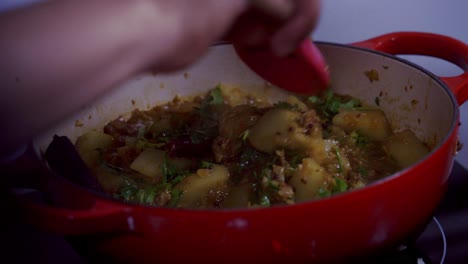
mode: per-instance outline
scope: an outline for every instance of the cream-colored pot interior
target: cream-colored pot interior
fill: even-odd
[[[347,94],[359,98],[368,104],[375,105],[377,101],[384,110],[394,128],[398,129],[411,128],[418,137],[433,146],[437,146],[445,137],[455,121],[455,105],[447,89],[443,88],[440,82],[429,74],[402,61],[380,54],[347,46],[323,43],[317,43],[329,65],[332,78],[332,90],[342,94]],[[239,59],[230,45],[219,45],[213,47],[207,55],[189,69],[171,74],[152,75],[144,74],[126,82],[102,98],[84,108],[74,116],[36,139],[36,145],[39,151],[45,151],[54,134],[67,136],[74,142],[78,136],[92,129],[99,129],[110,120],[129,113],[136,108],[144,110],[173,99],[177,95],[181,96],[196,95],[207,91],[219,83],[247,89],[251,92],[265,94],[273,101],[284,98],[288,93],[269,85],[255,74]]]

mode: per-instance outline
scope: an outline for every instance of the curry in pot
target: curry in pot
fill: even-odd
[[[320,96],[302,97],[291,96],[286,100],[271,104],[251,96],[232,99],[232,94],[219,85],[206,94],[195,98],[176,98],[171,102],[146,111],[135,110],[128,119],[121,117],[106,124],[102,131],[91,131],[79,137],[75,145],[82,158],[95,175],[105,191],[117,198],[128,202],[155,206],[185,208],[252,208],[291,204],[325,197],[360,188],[412,164],[427,154],[430,149],[409,130],[393,132],[383,111],[377,106],[364,105],[356,98],[334,94],[330,89]]]

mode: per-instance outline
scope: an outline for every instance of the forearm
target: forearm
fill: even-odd
[[[53,123],[68,115],[104,92],[117,83],[148,66],[151,61],[158,61],[158,56],[163,56],[163,48],[148,47],[149,43],[156,43],[146,39],[158,36],[169,36],[163,23],[157,23],[158,11],[149,1],[120,1],[110,0],[88,1],[71,1],[65,0],[51,2],[6,14],[0,17],[0,80],[2,92],[0,99],[0,122],[3,128],[0,137],[0,142],[3,149],[13,148],[31,137]],[[163,46],[165,41],[159,41]]]

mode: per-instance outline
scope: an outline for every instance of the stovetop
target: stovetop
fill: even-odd
[[[434,264],[443,263],[447,264],[468,263],[468,170],[455,162],[449,181],[449,188],[440,206],[435,213],[432,220],[414,244],[410,245],[402,245],[397,251],[380,256],[371,263],[391,264],[395,263]],[[0,223],[4,227],[0,240],[0,252],[3,260],[12,260],[7,263],[30,263],[34,262],[45,263],[74,263],[78,264],[101,263],[86,255],[76,248],[75,244],[58,235],[48,233],[44,231],[38,230],[31,226],[22,223],[13,217],[7,212],[12,209],[1,198],[0,203],[4,217],[0,217]]]
[[[447,252],[444,264],[445,263],[449,264],[458,263],[468,263],[468,170],[463,167],[459,164],[455,163],[453,170],[449,179],[449,188],[438,209],[435,214],[442,227],[446,237],[447,245]],[[421,241],[421,246],[427,249],[427,254],[432,256],[432,252],[436,252],[435,243],[433,246],[432,242],[437,236],[436,234],[432,234]]]

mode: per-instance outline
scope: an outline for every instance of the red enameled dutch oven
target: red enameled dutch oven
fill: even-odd
[[[468,45],[448,37],[428,33],[396,32],[349,45],[316,42],[330,67],[332,90],[357,97],[370,104],[379,101],[393,126],[398,129],[410,128],[433,148],[429,155],[409,168],[357,190],[328,198],[294,205],[260,209],[230,210],[195,210],[156,208],[127,204],[87,190],[51,172],[46,192],[52,201],[50,205],[39,204],[21,195],[17,195],[18,205],[33,224],[50,231],[65,235],[93,236],[96,250],[114,260],[133,263],[178,263],[185,261],[212,263],[238,263],[242,261],[277,263],[320,262],[344,261],[382,249],[395,247],[423,230],[444,194],[456,151],[458,139],[459,115],[458,106],[468,100]],[[171,99],[177,94],[184,96],[204,92],[220,82],[265,94],[273,100],[284,97],[287,93],[267,84],[238,59],[231,45],[217,45],[198,63],[185,71],[167,75],[141,75],[117,88],[110,94],[36,140],[37,153],[43,152],[55,134],[68,136],[72,141],[79,135],[91,129],[98,129],[106,122],[136,108],[145,109]],[[397,54],[413,54],[433,56],[452,62],[465,71],[457,77],[438,77],[419,67],[395,56]]]

